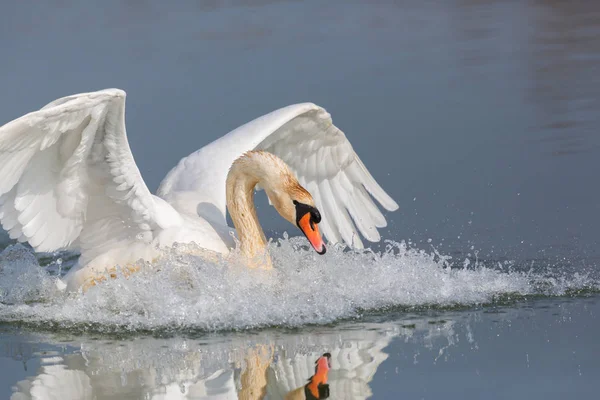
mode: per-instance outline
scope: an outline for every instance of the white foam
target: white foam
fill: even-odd
[[[363,311],[394,307],[472,305],[491,302],[498,296],[541,294],[560,295],[569,289],[598,287],[597,281],[579,273],[571,277],[551,278],[531,272],[504,271],[471,264],[468,268],[450,269],[444,257],[408,247],[403,243],[390,243],[388,250],[382,254],[349,251],[330,247],[326,255],[320,256],[306,248],[304,238],[281,239],[270,248],[276,269],[270,271],[246,269],[241,262],[211,263],[186,253],[186,245],[169,251],[158,263],[144,265],[141,271],[129,277],[110,280],[90,289],[85,295],[67,295],[56,288],[56,278],[40,267],[31,251],[20,245],[8,247],[0,257],[0,320],[21,321],[42,324],[51,322],[67,328],[74,325],[103,330],[177,329],[221,330],[269,326],[297,326],[307,324],[324,324],[338,319],[358,316]]]

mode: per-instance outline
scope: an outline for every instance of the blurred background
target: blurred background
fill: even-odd
[[[251,119],[289,104],[310,101],[327,108],[376,179],[400,205],[400,211],[388,214],[389,226],[381,231],[384,239],[413,241],[420,248],[461,255],[477,251],[480,257],[501,260],[557,259],[567,263],[598,263],[600,133],[600,2],[539,0],[331,1],[129,1],[79,2],[65,1],[22,1],[3,4],[0,14],[0,125],[65,95],[113,87],[127,90],[127,131],[133,154],[148,186],[154,192],[165,174],[186,155]],[[258,213],[265,227],[276,236],[286,229],[294,236],[300,234],[269,208],[262,193]]]

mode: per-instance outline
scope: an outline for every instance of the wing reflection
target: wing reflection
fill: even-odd
[[[409,341],[418,330],[419,342],[433,335],[453,334],[451,322],[447,328],[439,325],[433,326],[424,319],[404,326],[393,324],[367,324],[333,328],[316,328],[296,334],[264,331],[257,334],[234,334],[205,336],[199,339],[181,338],[139,338],[117,341],[87,339],[73,344],[76,351],[38,351],[39,343],[53,343],[65,347],[64,341],[59,338],[31,336],[14,344],[20,347],[26,342],[37,350],[32,355],[42,361],[35,375],[14,384],[11,400],[40,399],[104,399],[111,398],[180,399],[323,399],[329,397],[343,399],[365,399],[372,395],[369,385],[380,365],[388,357],[384,350],[393,338],[400,336]],[[324,370],[325,365],[330,365],[330,369]]]

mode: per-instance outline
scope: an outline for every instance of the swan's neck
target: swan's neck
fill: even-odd
[[[263,231],[259,223],[256,212],[254,202],[254,189],[258,181],[246,175],[238,175],[232,179],[228,179],[227,184],[227,206],[234,225],[236,229],[240,243],[241,250],[248,258],[253,259],[262,252],[265,252],[267,242]]]
[[[259,223],[254,202],[254,190],[256,185],[262,182],[269,166],[265,165],[264,158],[259,152],[251,152],[239,158],[233,163],[228,175],[226,183],[226,195],[227,207],[237,232],[242,253],[249,258],[253,265],[258,264],[267,268],[271,268],[271,260],[266,250],[267,242],[262,228]]]

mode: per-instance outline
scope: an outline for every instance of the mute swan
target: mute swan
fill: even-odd
[[[117,398],[169,399],[242,400],[247,393],[263,394],[266,390],[266,398],[279,399],[298,394],[297,388],[304,388],[309,377],[315,373],[315,360],[320,358],[326,348],[331,354],[332,380],[327,381],[332,399],[362,400],[372,398],[371,383],[380,366],[388,357],[385,350],[401,331],[415,340],[432,327],[424,320],[417,323],[417,334],[411,329],[403,329],[393,324],[367,324],[362,330],[321,330],[307,339],[307,333],[288,333],[274,337],[266,332],[250,336],[241,335],[224,340],[201,342],[180,337],[170,338],[140,337],[132,341],[115,342],[80,339],[70,344],[79,351],[68,351],[62,354],[40,352],[38,368],[29,364],[28,377],[13,384],[13,400],[54,399],[94,399]],[[13,344],[28,348],[33,338],[25,333],[12,338]],[[33,339],[63,346],[55,337],[35,335]],[[450,334],[435,331],[434,338]]]
[[[160,249],[179,243],[194,242],[209,253],[227,254],[235,244],[226,221],[226,204],[236,228],[243,254],[251,259],[265,249],[266,242],[253,205],[253,189],[258,186],[266,191],[270,202],[285,219],[299,226],[317,252],[324,253],[325,248],[317,223],[330,242],[345,242],[357,248],[363,247],[357,231],[369,241],[379,241],[378,228],[386,226],[386,219],[369,196],[373,196],[386,210],[394,211],[398,206],[377,183],[360,160],[342,131],[333,125],[330,115],[323,109],[311,103],[292,105],[255,119],[182,159],[163,180],[156,195],[152,195],[142,179],[128,144],[125,126],[125,92],[117,88],[59,98],[38,110],[25,115],[0,127],[0,222],[12,239],[29,243],[37,252],[49,252],[61,249],[80,251],[78,263],[65,277],[67,289],[75,290],[103,276],[117,265],[130,266],[139,259],[152,260],[160,255]],[[271,263],[266,254],[265,266]]]

